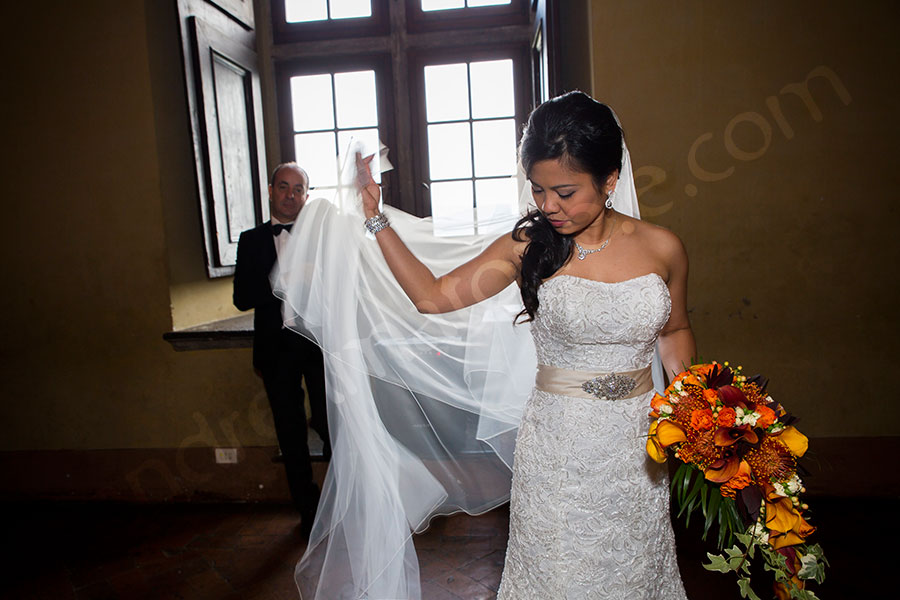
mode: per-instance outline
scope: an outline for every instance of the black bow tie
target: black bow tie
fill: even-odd
[[[294,223],[288,224],[273,224],[272,227],[274,236],[278,236],[282,231],[286,231],[290,232]]]

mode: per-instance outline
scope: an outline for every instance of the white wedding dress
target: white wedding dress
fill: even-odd
[[[649,459],[645,450],[651,392],[620,400],[589,400],[534,390],[526,406],[516,442],[510,509],[510,537],[498,600],[566,600],[585,599],[686,600],[678,569],[669,512],[668,481],[665,468]],[[539,290],[539,307],[532,329],[539,364],[566,369],[599,372],[633,371],[650,365],[658,333],[668,319],[671,303],[664,280],[653,273],[618,283],[606,283],[564,275],[548,279]]]
[[[634,370],[650,363],[658,330],[665,324],[670,307],[666,285],[655,274],[612,285],[562,276],[546,281],[539,291],[540,307],[534,324],[512,325],[523,304],[516,284],[483,303],[444,315],[420,315],[397,284],[374,240],[365,235],[353,168],[342,170],[342,187],[333,199],[307,202],[296,222],[287,249],[273,275],[273,288],[284,301],[285,326],[313,339],[324,349],[332,456],[306,553],[296,567],[295,578],[302,600],[418,600],[422,597],[413,534],[425,530],[433,516],[456,513],[481,514],[512,498],[510,544],[500,597],[509,600],[558,600],[580,598],[683,599],[668,512],[667,482],[664,470],[646,458],[649,394],[605,403],[530,391],[537,363],[588,371]],[[496,236],[434,237],[430,219],[420,219],[386,207],[392,228],[437,276],[479,254]],[[613,207],[622,214],[638,216],[638,206],[627,149]]]

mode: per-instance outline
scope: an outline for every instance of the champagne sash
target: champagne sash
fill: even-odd
[[[587,399],[614,400],[636,397],[652,390],[653,386],[650,366],[638,370],[608,373],[602,373],[572,370],[540,364],[539,363],[535,383],[536,388],[544,392]]]

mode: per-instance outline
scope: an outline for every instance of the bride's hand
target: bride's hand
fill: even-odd
[[[363,210],[365,217],[369,218],[376,215],[379,211],[381,192],[380,188],[374,180],[371,173],[370,164],[374,157],[374,154],[370,156],[363,158],[360,152],[356,152],[357,181],[362,198]]]

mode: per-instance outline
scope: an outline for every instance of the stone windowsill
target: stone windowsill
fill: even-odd
[[[164,333],[162,338],[169,342],[176,351],[240,348],[247,348],[252,347],[253,333],[253,313],[250,312],[233,317],[181,330]]]

